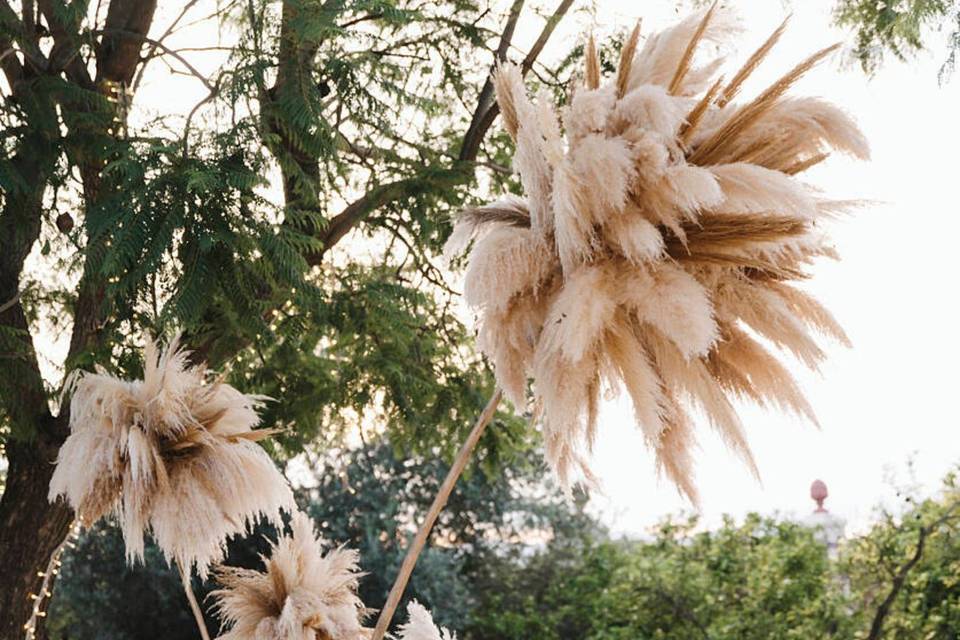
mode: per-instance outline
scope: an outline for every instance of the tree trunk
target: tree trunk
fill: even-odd
[[[46,497],[57,454],[68,433],[68,406],[62,407],[58,418],[51,415],[24,311],[19,302],[0,314],[0,325],[15,329],[22,337],[14,358],[0,372],[9,384],[0,403],[16,429],[6,443],[7,470],[6,483],[0,503],[0,640],[24,639],[24,624],[31,618],[34,602],[30,597],[41,587],[42,575],[52,553],[68,535],[74,513],[61,501],[51,505]],[[88,215],[109,185],[102,185],[100,171],[108,159],[105,142],[118,135],[112,121],[124,114],[97,112],[98,106],[47,93],[33,97],[30,84],[17,81],[34,71],[20,68],[14,56],[5,56],[2,67],[17,97],[22,93],[37,100],[20,100],[33,109],[26,120],[37,141],[27,140],[18,170],[31,187],[26,194],[7,194],[0,220],[0,305],[20,295],[18,288],[24,260],[39,236],[43,197],[50,173],[63,153],[69,154],[59,131],[62,124],[92,154],[89,158],[70,158],[81,170],[85,208]],[[46,21],[54,41],[44,73],[60,74],[61,68],[65,80],[81,88],[109,94],[111,86],[128,86],[140,62],[141,37],[148,32],[156,10],[157,0],[110,0],[103,35],[96,51],[96,77],[91,78],[88,67],[76,53],[82,30],[83,13],[63,12],[57,2],[41,0],[35,5]],[[103,278],[89,257],[101,247],[88,245],[74,313],[74,324],[67,361],[68,367],[79,358],[94,358],[107,312],[102,305]],[[47,638],[42,617],[36,628],[36,638]],[[16,23],[17,17],[8,11],[3,17]],[[58,118],[53,100],[60,101]]]
[[[32,614],[34,601],[29,596],[38,592],[42,579],[37,573],[43,571],[51,554],[67,535],[73,518],[73,512],[61,501],[51,504],[47,499],[47,491],[54,468],[53,462],[58,448],[58,444],[42,441],[42,435],[31,442],[8,441],[6,452],[9,464],[6,487],[0,500],[0,574],[3,587],[0,591],[0,640],[21,640],[24,636],[24,626]],[[48,424],[37,430],[42,434],[60,431],[62,425]],[[43,625],[39,625],[36,638],[46,638]],[[54,423],[54,419],[47,417],[47,421]]]

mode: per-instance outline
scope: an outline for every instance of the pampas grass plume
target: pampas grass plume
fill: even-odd
[[[281,508],[291,508],[294,502],[288,484],[267,453],[255,442],[272,434],[271,430],[253,430],[260,422],[256,411],[265,398],[244,394],[219,379],[209,380],[204,367],[188,365],[188,356],[175,339],[162,352],[154,342],[148,342],[144,355],[144,380],[130,381],[118,379],[99,368],[96,373],[78,372],[69,379],[71,433],[61,448],[48,492],[51,500],[63,495],[86,527],[112,512],[119,518],[129,560],[142,558],[145,534],[149,531],[166,556],[186,571],[195,566],[203,577],[209,565],[219,559],[229,536],[245,533],[251,520],[263,515],[278,521]]]
[[[330,549],[316,532],[312,521],[304,514],[296,511],[291,522],[291,533],[282,535],[271,546],[270,554],[261,558],[265,566],[265,571],[228,567],[215,568],[215,576],[221,588],[211,593],[216,609],[230,630],[220,636],[220,640],[366,640],[370,631],[361,625],[367,611],[357,594],[358,583],[362,574],[358,568],[358,552],[341,547]]]
[[[479,311],[479,345],[494,364],[498,381],[512,403],[525,407],[528,379],[533,379],[533,404],[541,421],[548,461],[563,481],[591,477],[587,456],[597,435],[599,397],[604,390],[625,389],[632,402],[637,423],[657,458],[657,465],[683,493],[696,500],[693,478],[694,422],[689,409],[696,407],[752,470],[756,469],[733,401],[739,399],[790,411],[816,421],[812,410],[778,356],[785,351],[813,369],[823,360],[822,336],[846,344],[847,337],[829,311],[796,285],[816,258],[835,255],[819,223],[842,207],[796,177],[836,150],[862,159],[869,155],[866,141],[849,116],[825,100],[787,95],[795,82],[836,48],[830,46],[805,59],[756,97],[736,104],[745,82],[783,35],[784,23],[725,81],[719,73],[724,59],[706,56],[704,43],[721,44],[739,31],[730,13],[716,4],[639,43],[639,26],[629,35],[616,76],[603,81],[592,36],[586,46],[584,80],[557,116],[542,92],[533,105],[516,68],[506,63],[496,71],[495,86],[507,129],[517,146],[514,168],[519,172],[526,198],[469,210],[457,222],[448,249],[451,256],[471,247],[465,285],[468,303]]]

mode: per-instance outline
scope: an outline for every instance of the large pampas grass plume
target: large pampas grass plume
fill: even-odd
[[[110,513],[118,515],[129,559],[142,558],[145,534],[149,532],[167,557],[187,572],[194,566],[203,577],[211,563],[220,559],[228,537],[245,532],[252,520],[263,514],[279,522],[280,508],[293,508],[293,496],[285,479],[257,441],[271,435],[271,430],[253,430],[259,423],[257,409],[265,398],[243,394],[219,378],[210,378],[204,367],[188,364],[188,352],[179,348],[176,338],[162,352],[156,343],[148,341],[144,356],[144,380],[121,380],[100,369],[96,373],[78,372],[69,380],[71,433],[59,453],[49,490],[50,500],[64,495],[82,524],[87,526]]]
[[[833,255],[820,224],[836,207],[796,177],[835,150],[861,158],[869,156],[866,141],[848,115],[823,100],[789,96],[793,84],[834,50],[833,46],[814,53],[753,98],[737,104],[745,81],[778,42],[786,26],[781,24],[741,67],[721,76],[722,59],[704,59],[704,43],[721,44],[737,31],[735,20],[716,5],[640,42],[639,27],[630,34],[615,77],[602,80],[592,37],[587,43],[584,79],[558,115],[545,94],[529,99],[518,68],[506,63],[497,70],[494,83],[507,130],[516,143],[515,164],[525,195],[463,212],[445,251],[451,256],[471,247],[464,290],[468,303],[479,311],[479,345],[495,366],[498,383],[516,406],[527,406],[527,381],[533,380],[534,409],[541,419],[548,460],[564,482],[590,475],[587,458],[597,433],[598,401],[607,390],[625,389],[634,406],[636,419],[662,470],[690,499],[697,500],[691,470],[696,441],[691,408],[696,408],[755,472],[755,467],[733,400],[744,399],[814,418],[813,412],[778,356],[787,351],[813,369],[825,355],[815,335],[847,341],[830,312],[797,285],[815,258]]]
[[[221,588],[211,593],[219,614],[230,630],[220,636],[220,640],[367,640],[370,631],[362,626],[362,621],[367,612],[356,592],[362,572],[358,569],[358,552],[340,547],[329,549],[315,530],[312,521],[299,511],[293,515],[290,534],[281,536],[272,546],[270,554],[261,558],[265,566],[264,571],[227,567],[215,568],[215,574]]]

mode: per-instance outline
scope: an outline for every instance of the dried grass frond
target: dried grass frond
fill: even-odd
[[[746,131],[755,124],[769,111],[794,83],[841,45],[834,44],[817,52],[803,61],[774,83],[748,104],[737,110],[735,114],[694,150],[687,158],[690,163],[700,165],[711,165],[720,161],[727,147]]]
[[[704,14],[696,29],[693,33],[677,65],[677,67],[667,89],[670,95],[676,95],[680,89],[684,79],[690,70],[690,66],[692,62],[694,54],[698,45],[702,39],[718,5],[719,0],[715,0]]]
[[[845,343],[847,337],[827,309],[793,284],[804,279],[814,259],[835,255],[816,222],[845,209],[792,177],[833,149],[865,158],[867,144],[848,115],[820,99],[784,97],[796,80],[834,49],[829,47],[810,57],[744,106],[726,105],[784,32],[782,24],[726,84],[716,77],[718,60],[694,64],[698,43],[720,41],[732,32],[732,20],[716,5],[649,39],[637,53],[638,28],[626,43],[616,77],[602,82],[592,40],[588,40],[586,84],[563,109],[563,131],[543,94],[534,108],[515,83],[508,94],[520,121],[515,168],[520,172],[531,222],[524,225],[520,216],[501,215],[472,247],[465,285],[469,302],[479,311],[479,347],[493,362],[498,382],[516,406],[527,406],[528,379],[533,379],[533,405],[542,425],[547,460],[565,484],[578,477],[591,482],[588,456],[596,436],[600,389],[624,389],[632,400],[636,422],[656,455],[658,468],[689,498],[697,499],[692,469],[695,440],[691,410],[697,407],[753,472],[757,471],[732,399],[743,399],[816,419],[779,357],[784,350],[814,369],[825,356],[816,339],[825,336]],[[768,352],[753,336],[772,342],[778,353]],[[477,228],[468,216],[457,227]]]
[[[699,125],[713,102],[723,81],[723,76],[717,79],[713,85],[698,101],[688,114],[682,127],[679,132],[680,143],[682,148],[687,149],[691,139],[696,132]]]
[[[767,39],[748,59],[736,73],[725,87],[717,100],[717,105],[722,108],[736,97],[745,81],[757,69],[786,31],[790,16],[788,16]]]
[[[626,95],[629,78],[633,61],[636,54],[641,29],[642,21],[638,20],[625,43],[621,51],[621,56],[618,68],[616,83],[617,92],[616,93],[618,99],[622,98]]]
[[[438,628],[435,624],[429,611],[414,600],[407,605],[408,621],[399,628],[399,640],[456,640],[456,635],[444,628]]]
[[[265,572],[224,566],[217,567],[213,574],[221,587],[211,593],[218,614],[229,630],[218,638],[225,640],[367,640],[370,631],[362,624],[368,612],[357,594],[359,580],[363,575],[358,566],[358,552],[341,547],[327,549],[328,545],[316,532],[312,521],[304,514],[295,512],[291,521],[291,535],[283,534],[272,544],[269,557],[262,557]]]
[[[188,365],[188,354],[174,338],[162,353],[153,341],[146,345],[143,381],[123,381],[100,370],[96,373],[79,372],[71,376],[70,434],[60,451],[48,493],[51,500],[63,495],[86,526],[113,512],[120,520],[129,560],[142,558],[145,532],[150,531],[167,558],[186,570],[195,565],[202,577],[210,564],[220,558],[228,537],[245,532],[250,522],[261,515],[279,521],[280,508],[291,508],[294,500],[285,479],[257,441],[275,432],[253,430],[260,421],[256,411],[265,398],[243,394],[221,380],[209,381],[204,367]]]
[[[516,142],[519,124],[516,106],[514,98],[516,89],[523,87],[523,81],[518,66],[507,64],[499,64],[492,75],[495,91],[505,129]]]
[[[594,38],[591,32],[585,47],[585,70],[584,75],[585,85],[588,90],[594,90],[598,88],[600,83],[600,65],[599,56]]]

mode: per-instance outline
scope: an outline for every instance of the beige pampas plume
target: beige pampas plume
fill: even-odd
[[[316,534],[312,521],[304,514],[296,512],[291,520],[291,535],[283,535],[273,544],[269,557],[262,557],[265,571],[220,566],[213,571],[222,588],[211,593],[220,616],[230,629],[220,636],[220,640],[366,640],[370,631],[361,625],[367,612],[357,594],[358,581],[362,574],[358,569],[358,552],[341,547],[327,550],[323,539]]]
[[[592,38],[587,42],[584,81],[561,112],[562,131],[556,132],[557,118],[543,92],[531,102],[516,68],[506,64],[497,71],[495,86],[517,148],[515,162],[526,195],[463,213],[447,248],[454,255],[472,245],[465,285],[469,303],[480,312],[480,348],[492,359],[500,386],[515,404],[526,405],[526,382],[533,377],[534,402],[541,417],[548,460],[565,482],[573,471],[588,477],[587,454],[597,433],[597,409],[603,389],[625,389],[632,401],[637,422],[663,471],[686,494],[696,500],[691,474],[695,441],[690,407],[697,407],[724,439],[755,470],[733,400],[746,400],[816,418],[772,346],[815,368],[825,355],[816,337],[848,340],[830,312],[793,283],[804,278],[813,259],[835,255],[819,225],[844,205],[826,199],[795,177],[836,150],[861,158],[868,157],[867,143],[849,116],[823,100],[786,95],[798,79],[835,49],[830,46],[805,59],[755,98],[736,104],[744,83],[783,35],[785,22],[725,82],[719,73],[723,60],[703,58],[704,43],[721,44],[737,31],[736,21],[716,4],[639,44],[639,26],[629,36],[615,77],[601,79]]]
[[[204,367],[188,365],[188,355],[174,339],[162,353],[152,341],[145,346],[144,380],[128,381],[116,378],[99,369],[97,373],[77,372],[66,387],[72,394],[70,406],[70,434],[59,453],[49,490],[50,500],[64,495],[84,526],[114,511],[119,518],[129,559],[142,558],[145,533],[149,531],[166,556],[187,571],[194,565],[203,577],[209,565],[219,559],[229,536],[244,533],[251,521],[262,514],[279,521],[280,508],[293,508],[293,498],[288,484],[266,452],[256,442],[274,433],[269,430],[254,430],[260,421],[256,410],[265,398],[246,395],[218,379],[209,380]]]
[[[456,640],[456,635],[444,628],[438,628],[435,624],[429,611],[416,601],[412,601],[407,605],[408,622],[399,628],[399,640]]]

